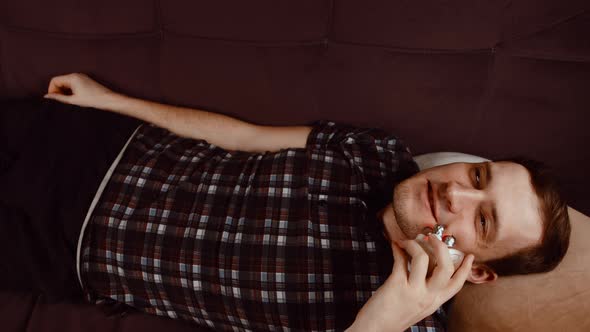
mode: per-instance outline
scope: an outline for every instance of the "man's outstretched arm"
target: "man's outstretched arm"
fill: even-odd
[[[224,149],[254,152],[276,151],[287,148],[304,148],[311,128],[307,126],[290,126],[284,127],[262,126],[253,124],[220,114],[183,107],[173,106],[126,96],[112,91],[96,82],[84,74],[75,73],[56,77],[51,80],[46,97],[70,104],[101,109],[136,118],[156,125],[183,137],[205,140]],[[65,92],[71,92],[70,96]]]
[[[261,126],[242,121],[225,115],[194,109],[169,105],[130,97],[114,92],[101,108],[110,111],[140,119],[171,131],[179,136],[196,139],[202,139],[228,150],[238,150],[252,152],[276,151],[285,148],[305,148],[307,137],[312,128],[304,126],[291,126],[283,127]]]

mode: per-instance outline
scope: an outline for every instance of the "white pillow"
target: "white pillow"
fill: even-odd
[[[478,156],[456,152],[437,152],[433,153],[430,153],[414,156],[414,159],[418,165],[421,170],[447,164],[458,162],[479,163],[479,162],[490,161],[490,160]]]

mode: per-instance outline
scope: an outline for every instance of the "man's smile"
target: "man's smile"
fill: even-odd
[[[430,211],[434,220],[435,223],[437,223],[436,210],[436,205],[435,203],[433,189],[431,185],[430,181],[427,180],[426,186],[425,190],[426,202],[425,201],[427,207]]]

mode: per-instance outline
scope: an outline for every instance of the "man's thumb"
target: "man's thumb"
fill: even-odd
[[[68,96],[63,95],[59,94],[51,93],[49,93],[43,96],[45,97],[43,98],[52,99],[65,103],[66,103],[67,99]]]

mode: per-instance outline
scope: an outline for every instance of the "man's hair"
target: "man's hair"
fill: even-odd
[[[498,159],[493,162],[512,162],[522,165],[528,170],[533,189],[539,200],[539,213],[542,224],[542,235],[540,244],[525,248],[507,256],[485,262],[483,262],[500,276],[539,273],[551,271],[560,263],[568,250],[571,230],[570,222],[566,201],[561,197],[554,173],[543,163],[520,156]]]

